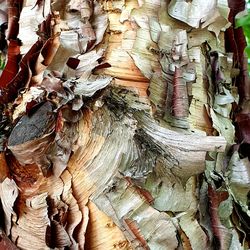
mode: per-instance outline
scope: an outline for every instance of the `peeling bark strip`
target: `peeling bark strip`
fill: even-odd
[[[217,245],[219,249],[227,249],[230,247],[230,243],[232,235],[231,234],[223,225],[220,220],[218,212],[219,204],[225,199],[221,193],[216,191],[210,184],[208,187],[208,193],[210,208],[209,208],[211,219],[212,228],[214,235],[213,237],[214,245]],[[223,194],[226,195],[228,194]]]
[[[189,109],[188,101],[187,88],[186,83],[184,79],[182,79],[182,73],[180,69],[176,68],[175,69],[173,83],[173,88],[172,107],[172,114],[176,117],[188,117]]]
[[[147,244],[147,243],[143,237],[144,236],[141,236],[138,228],[135,222],[128,220],[130,219],[126,219],[124,220],[128,227],[139,241],[141,242],[141,245],[143,249],[148,250],[149,248]]]
[[[230,13],[229,18],[230,21],[233,22],[233,27],[232,27],[226,31],[226,35],[227,39],[226,46],[227,51],[233,52],[235,62],[241,73],[236,77],[235,81],[239,91],[239,100],[238,111],[235,115],[237,143],[243,143],[250,144],[250,136],[249,125],[248,127],[250,117],[249,113],[250,93],[250,88],[249,73],[247,67],[247,59],[244,54],[244,50],[246,46],[246,42],[242,28],[234,28],[236,25],[234,20],[236,15],[240,12],[244,10],[246,5],[245,1],[241,0],[242,1],[237,1],[229,0]],[[250,155],[248,152],[248,158]]]
[[[3,86],[1,86],[0,99],[0,103],[5,104],[9,102],[14,100],[17,96],[20,89],[29,87],[35,84],[39,84],[42,79],[42,75],[45,70],[52,60],[59,46],[59,31],[60,31],[58,26],[59,22],[59,16],[55,13],[53,17],[49,16],[47,20],[49,23],[48,25],[53,27],[47,27],[46,34],[44,34],[46,38],[45,41],[43,38],[38,40],[23,57],[19,64],[20,66],[19,71],[11,69],[12,73],[13,76],[11,80]],[[8,67],[3,70],[8,72]],[[13,74],[16,71],[17,74]]]
[[[248,144],[248,86],[241,83],[235,86],[231,74],[238,66],[242,69],[238,78],[247,82],[245,65],[241,64],[242,45],[235,44],[236,31],[229,27],[234,21],[237,5],[220,0],[166,1],[108,0],[104,2],[96,0],[31,0],[27,1],[0,1],[0,104],[0,203],[0,247],[27,249],[131,249],[173,250],[178,249],[246,249],[250,247],[249,228],[244,221],[248,221],[250,184]],[[225,52],[225,32],[235,40],[227,49],[235,54]],[[236,119],[239,145],[231,148],[236,141],[232,116]],[[235,114],[235,105],[241,106],[241,113]]]
[[[5,2],[7,2],[8,10],[8,25],[7,36],[7,40],[16,40],[19,32],[19,21],[20,15],[22,8],[23,1],[21,0],[9,0]]]
[[[17,38],[19,30],[19,20],[20,14],[22,7],[22,1],[21,1],[9,0],[11,1],[6,1],[7,3],[7,7],[8,23],[7,27],[6,36],[4,34],[4,38],[6,37],[9,42],[8,47],[7,65],[6,65],[0,78],[0,89],[1,97],[3,94],[2,92],[4,88],[6,88],[9,83],[15,76],[18,72],[19,68],[19,63],[21,58],[20,51],[20,47],[21,43]],[[5,33],[4,29],[3,32]],[[4,50],[5,48],[1,49]]]
[[[0,182],[5,181],[3,180],[9,176],[9,169],[6,161],[6,157],[5,157],[4,153],[0,153]]]
[[[3,72],[1,75],[0,80],[1,84],[1,88],[6,88],[6,87],[9,83],[15,76],[18,72],[19,68],[18,66],[21,59],[20,50],[20,41],[12,40],[10,40],[10,42],[8,46],[8,50],[7,63]]]

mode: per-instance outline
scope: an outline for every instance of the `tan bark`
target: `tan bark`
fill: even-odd
[[[234,128],[230,115],[232,103],[237,102],[237,90],[233,93],[230,73],[233,67],[232,57],[224,49],[224,32],[230,25],[227,19],[229,8],[220,1],[139,1],[135,0],[99,1],[72,0],[68,1],[52,1],[42,1],[24,1],[20,15],[18,38],[26,42],[21,45],[21,53],[29,53],[37,39],[36,52],[21,62],[25,67],[19,69],[19,76],[23,81],[24,91],[14,100],[6,93],[5,104],[14,125],[4,152],[0,156],[0,196],[3,209],[2,214],[5,221],[3,231],[19,249],[93,249],[97,250],[120,249],[214,249],[214,235],[226,245],[220,249],[228,249],[239,242],[237,229],[225,227],[223,223],[219,224],[226,236],[222,240],[211,225],[203,217],[208,210],[205,206],[210,202],[213,209],[213,199],[208,195],[210,188],[210,171],[221,171],[223,159],[234,141]],[[212,59],[224,70],[223,80],[214,88]],[[39,117],[43,108],[46,121],[34,137],[31,132],[40,122],[34,119],[36,111]],[[20,136],[19,131],[24,131],[26,139]],[[28,78],[24,81],[22,70]],[[229,198],[224,195],[220,202]],[[31,38],[25,37],[29,31]],[[219,102],[224,95],[226,100]],[[180,2],[186,6],[181,8]]]

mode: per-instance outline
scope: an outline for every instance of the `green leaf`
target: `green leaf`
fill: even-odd
[[[248,58],[250,58],[250,45],[248,45],[245,49],[245,51],[247,55]]]
[[[0,53],[0,70],[3,70],[5,67],[5,61],[6,61],[4,57],[5,56]]]
[[[250,12],[248,12],[247,15],[245,15],[239,18],[236,18],[236,28],[243,27],[241,26],[246,26],[250,24]]]

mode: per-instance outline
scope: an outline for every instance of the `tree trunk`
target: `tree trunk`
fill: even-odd
[[[245,8],[245,1],[189,1],[165,0],[153,1],[121,0],[111,1],[61,0],[27,1],[9,0],[0,2],[1,53],[0,100],[2,111],[0,141],[1,145],[0,164],[1,233],[0,238],[0,249],[125,249],[249,249],[249,195],[250,191],[249,134],[249,84],[244,53],[245,40],[241,29],[234,29],[234,18],[237,13]]]

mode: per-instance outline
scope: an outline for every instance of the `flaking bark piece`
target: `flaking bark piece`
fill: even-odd
[[[0,182],[3,182],[5,178],[9,176],[9,170],[6,160],[5,156],[3,152],[1,152],[0,155]],[[1,230],[0,232],[1,234]]]
[[[16,217],[16,213],[13,208],[17,197],[18,197],[18,188],[14,180],[8,178],[8,177],[1,183],[0,184],[0,191],[1,203],[3,208],[4,216],[4,223],[5,231],[8,236],[11,234],[12,222],[12,218],[15,217]]]
[[[22,7],[23,0],[9,0],[8,2],[7,0],[8,8],[8,23],[7,38],[8,40],[15,39],[16,41],[19,30],[19,19]]]
[[[187,91],[187,87],[186,82],[182,77],[182,70],[179,68],[175,68],[174,78],[173,85],[172,107],[172,114],[176,117],[188,117],[189,111],[188,96]]]
[[[1,88],[5,88],[8,84],[14,78],[17,73],[19,69],[18,63],[19,64],[21,58],[20,51],[20,41],[12,40],[9,43],[7,57],[8,55],[7,63],[0,78],[0,86]],[[0,43],[4,42],[0,40]]]
[[[208,185],[208,189],[209,209],[210,217],[213,234],[214,239],[213,240],[219,248],[223,250],[230,249],[231,239],[232,241],[232,235],[230,231],[222,224],[218,213],[218,209],[221,202],[221,201],[226,200],[224,199],[228,197],[223,197],[228,195],[225,191],[223,196],[223,192],[220,192],[215,189],[212,185]]]

